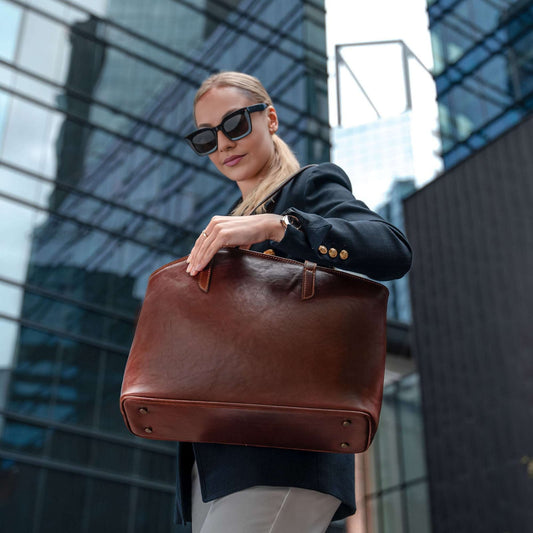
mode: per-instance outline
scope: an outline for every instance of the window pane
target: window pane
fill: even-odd
[[[93,13],[100,16],[105,16],[106,12],[106,6],[109,0],[91,0],[90,3],[85,0],[71,0],[73,4],[77,4],[84,8],[89,10]],[[53,11],[55,15],[58,10],[61,5],[64,11],[67,8],[60,3],[56,0],[52,0],[59,7],[54,10]],[[32,4],[41,5],[41,0],[30,0],[29,3]],[[50,0],[47,1],[50,2]]]
[[[530,31],[513,46],[513,51],[509,53],[509,62],[512,76],[515,83],[515,93],[516,98],[523,98],[533,90],[533,52],[533,33]]]
[[[99,360],[97,356],[98,349],[31,328],[22,327],[19,338],[17,365],[13,372],[7,391],[6,402],[7,408],[20,413],[49,418],[68,423],[93,427],[95,394],[97,393],[96,380],[98,373]]]
[[[153,480],[153,481],[173,483],[175,479],[176,463],[175,455],[169,454],[169,455],[143,450],[141,453],[140,472],[141,477]]]
[[[122,473],[128,473],[134,471],[133,462],[133,458],[135,451],[130,446],[126,447],[123,445],[96,439],[93,439],[91,447],[91,466],[97,469]]]
[[[2,496],[0,499],[0,513],[2,524],[2,530],[6,532],[23,532],[34,531],[35,507],[37,501],[38,479],[41,469],[6,459],[0,458],[0,485],[2,492]],[[65,531],[60,529],[57,531]]]
[[[425,451],[423,425],[423,421],[421,407],[421,398],[417,375],[404,379],[400,384],[398,398],[399,413],[401,428],[400,434],[401,438],[404,466],[405,481],[425,476],[426,474],[425,461]]]
[[[368,450],[364,455],[365,477],[365,494],[373,494],[379,491],[379,467],[378,463],[379,457],[377,453],[378,448],[377,441],[377,435],[372,444]],[[356,491],[358,490],[356,486]]]
[[[381,497],[371,497],[367,499],[367,532],[382,532],[380,516],[381,504]]]
[[[107,354],[106,361],[102,377],[103,382],[101,386],[101,392],[102,396],[99,400],[98,424],[101,429],[107,431],[125,436],[131,436],[126,428],[121,414],[119,409],[121,384],[126,360],[126,355],[122,356],[118,354]]]
[[[0,444],[3,449],[31,455],[42,455],[42,451],[46,438],[46,429],[41,427],[34,426],[8,419],[5,419],[0,436]]]
[[[0,318],[0,339],[2,339],[2,350],[0,350],[0,408],[5,406],[5,397],[8,385],[8,380],[10,377],[10,370],[16,359],[15,349],[19,333],[19,324],[14,321]],[[18,301],[20,297],[18,291],[14,293],[11,290],[3,291],[4,285],[0,283],[0,299],[8,295],[9,307],[14,302]],[[11,309],[9,309],[7,314],[11,314]]]
[[[128,531],[129,514],[129,493],[130,489],[127,485],[99,480],[95,480],[91,482],[91,501],[89,517],[88,521],[89,525],[88,531],[110,531],[117,532]]]
[[[39,523],[43,526],[39,531],[53,532],[68,531],[84,531],[82,526],[84,517],[83,507],[86,496],[86,487],[87,483],[84,477],[74,474],[49,470],[45,473],[45,489],[41,494],[43,499],[41,507],[42,512],[39,517]]]
[[[395,410],[395,398],[394,400],[395,387],[389,387],[384,393],[383,401],[378,432],[379,462],[380,479],[381,483],[380,488],[382,490],[400,484],[400,475],[398,449],[397,420]]]
[[[37,222],[40,220],[38,214],[32,209],[22,205],[0,198],[0,251],[0,275],[16,282],[24,282],[31,248],[32,232]],[[11,314],[17,314],[19,310],[19,304],[20,302],[13,300],[13,310]],[[0,170],[0,180],[2,180],[1,169]]]
[[[9,61],[13,60],[15,53],[18,34],[22,11],[21,8],[3,0],[0,0],[0,58]]]
[[[511,93],[512,85],[512,80],[510,76],[508,60],[502,56],[496,56],[483,65],[476,73],[476,80],[480,85],[480,89],[490,97],[504,105],[510,105],[514,99]]]
[[[56,147],[55,142],[57,137],[61,119],[61,115],[48,110],[18,98],[12,98],[8,118],[4,130],[4,141],[1,148],[1,157],[10,163],[51,177],[55,174],[56,158]],[[40,196],[37,200],[41,200]]]
[[[472,38],[466,34],[466,32],[456,30],[455,27],[445,26],[443,22],[444,29],[443,34],[444,35],[445,49],[447,63],[452,63],[459,59],[472,44]]]
[[[173,512],[174,499],[173,494],[139,489],[135,517],[135,533],[169,533],[169,525],[173,520]],[[189,528],[176,526],[176,533],[183,531],[189,531]]]
[[[42,16],[28,10],[24,19],[24,23],[22,27],[22,36],[20,48],[17,54],[17,63],[22,67],[47,78],[56,79],[63,64],[61,60],[61,52],[69,41],[68,32],[68,28]],[[46,46],[42,45],[46,42]]]
[[[409,529],[409,533],[427,533],[431,531],[430,508],[427,483],[420,483],[406,488],[407,506]]]
[[[89,448],[90,440],[86,437],[73,434],[69,432],[58,430],[51,430],[50,440],[50,444],[47,448],[47,455],[51,458],[63,462],[86,467],[89,463]]]
[[[384,495],[381,500],[382,513],[383,521],[382,528],[380,533],[403,533],[403,526],[401,502],[401,494],[398,490]]]

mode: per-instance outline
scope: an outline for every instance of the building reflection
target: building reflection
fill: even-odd
[[[9,121],[5,122],[0,153],[1,190],[0,229],[15,219],[16,235],[24,235],[25,248],[15,249],[17,268],[0,263],[0,296],[16,293],[19,304],[0,311],[0,321],[16,331],[13,350],[3,356],[8,366],[0,373],[0,520],[7,531],[27,532],[68,531],[179,531],[172,525],[175,469],[174,444],[135,439],[124,427],[118,404],[122,375],[148,276],[157,267],[187,253],[197,235],[214,213],[226,213],[239,192],[186,147],[181,135],[192,128],[192,100],[197,86],[208,73],[220,69],[244,70],[261,78],[275,99],[282,124],[280,132],[295,150],[302,163],[328,160],[329,152],[323,5],[304,6],[305,2],[206,2],[193,6],[188,2],[161,0],[155,2],[111,0],[93,13],[81,3],[50,2],[41,7],[1,0],[0,12],[14,17],[13,52],[0,67],[10,72],[11,86],[0,85],[0,94],[7,94]],[[38,142],[29,149],[28,135],[17,137],[21,123],[29,124]]]

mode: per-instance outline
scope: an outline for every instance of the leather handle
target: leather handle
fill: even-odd
[[[205,293],[208,293],[210,284],[213,264],[213,259],[206,268],[198,273],[197,280],[199,288]]]
[[[313,298],[315,293],[316,271],[316,263],[309,261],[305,261],[302,276],[302,281],[301,300],[307,300]],[[212,260],[207,267],[198,273],[197,282],[200,290],[205,293],[208,293],[210,285],[214,260]]]
[[[316,270],[316,263],[306,260],[304,264],[303,276],[302,283],[302,300],[306,300],[311,299],[314,295],[315,290]]]

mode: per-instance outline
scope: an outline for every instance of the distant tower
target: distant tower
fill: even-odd
[[[336,46],[337,118],[338,124],[333,130],[333,143],[332,159],[346,170],[352,181],[355,196],[374,209],[384,201],[393,181],[400,176],[411,176],[418,186],[432,179],[441,168],[441,162],[438,156],[440,145],[435,133],[437,126],[437,112],[434,100],[434,82],[427,69],[402,40],[345,44]]]

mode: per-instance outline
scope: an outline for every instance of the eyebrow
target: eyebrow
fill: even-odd
[[[220,123],[222,123],[226,117],[230,115],[232,113],[241,109],[245,109],[242,107],[237,107],[233,109],[230,109],[222,118]],[[197,125],[198,128],[207,128],[216,127],[214,126],[210,126],[210,125],[206,123],[202,123]]]

